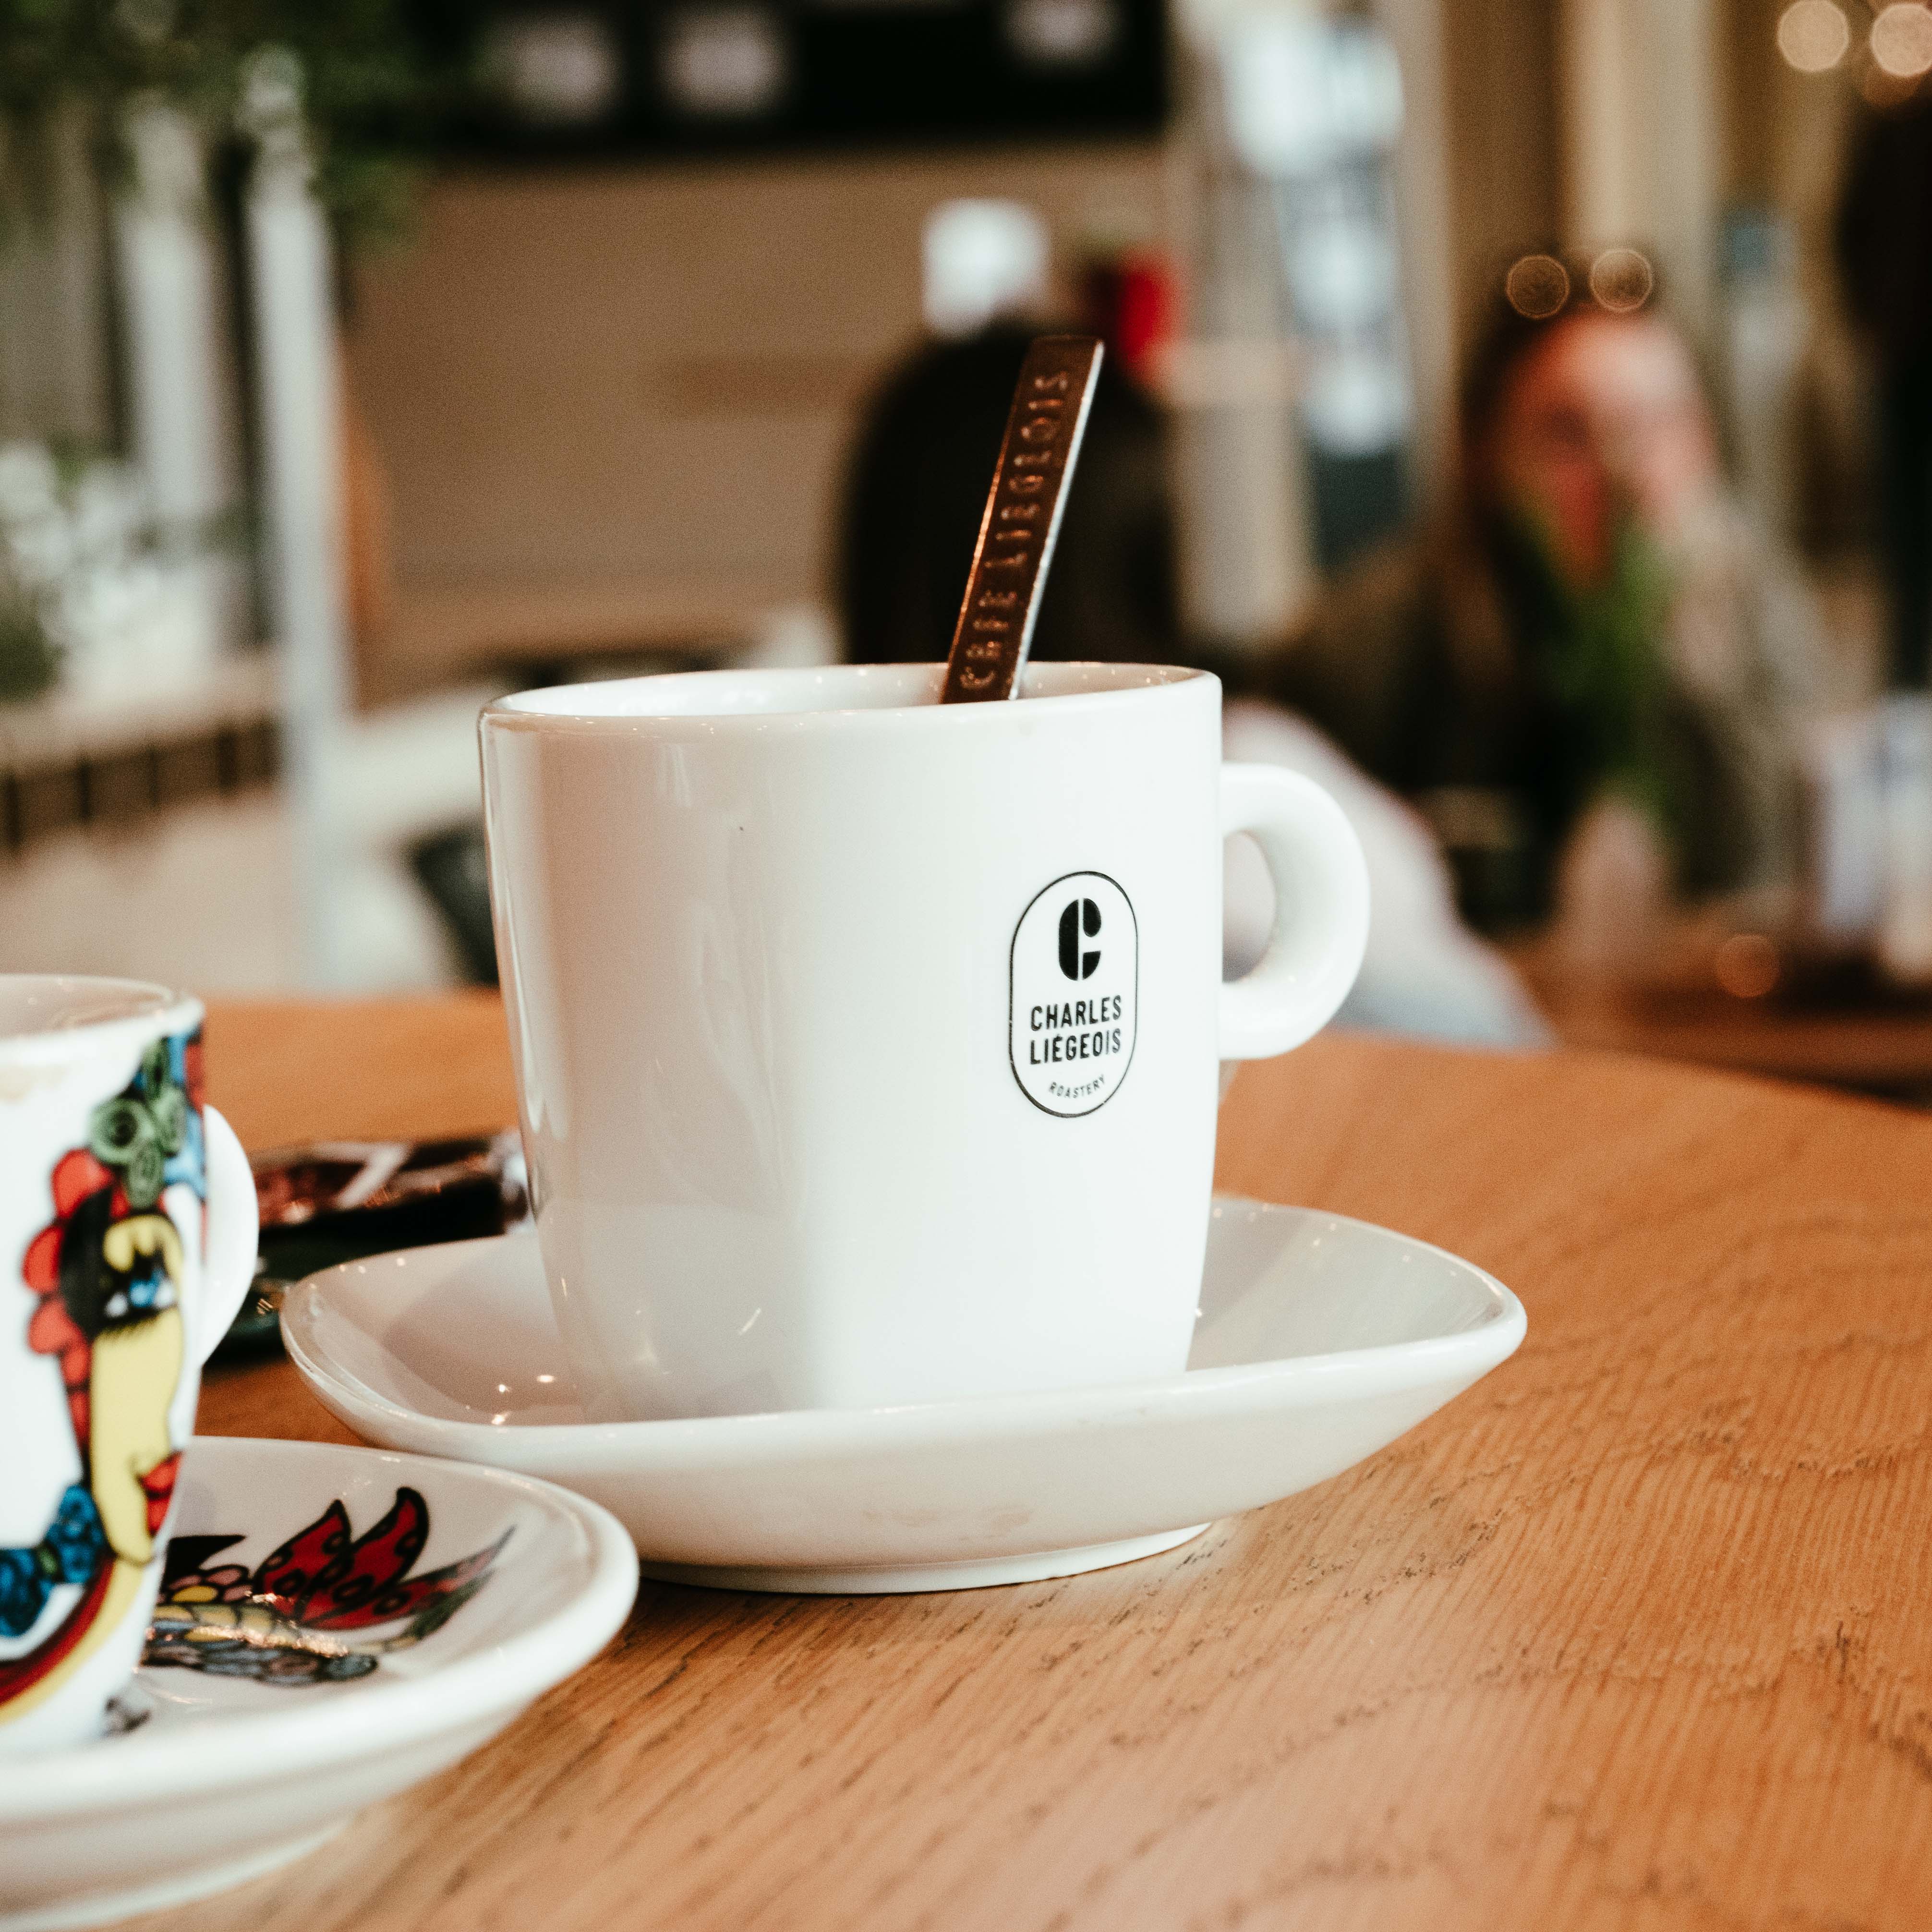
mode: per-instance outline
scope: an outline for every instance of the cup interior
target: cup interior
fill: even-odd
[[[152,1018],[181,1003],[178,995],[163,987],[134,980],[60,975],[0,974],[0,1042],[71,1032],[118,1022]]]
[[[723,718],[821,714],[929,712],[950,723],[1010,714],[1003,704],[939,706],[946,666],[932,663],[682,673],[548,688],[507,697],[490,707],[485,718],[507,725],[554,720],[584,723],[656,718]],[[1021,676],[1020,700],[1096,699],[1116,703],[1206,675],[1184,667],[1107,663],[1046,663],[1030,665]]]

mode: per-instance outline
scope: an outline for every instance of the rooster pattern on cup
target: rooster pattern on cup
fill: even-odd
[[[0,1723],[18,1716],[57,1692],[116,1630],[137,1600],[168,1513],[182,1454],[169,1420],[184,1360],[183,1238],[164,1196],[184,1186],[205,1216],[205,1165],[200,1116],[201,1048],[199,1030],[155,1042],[125,1088],[92,1109],[86,1144],[63,1154],[50,1175],[52,1219],[27,1245],[20,1279],[35,1302],[26,1318],[28,1347],[58,1362],[82,1472],[60,1498],[45,1534],[32,1547],[0,1549],[0,1636],[24,1637],[42,1620],[56,1591],[76,1592],[64,1613],[31,1650],[0,1660]]]

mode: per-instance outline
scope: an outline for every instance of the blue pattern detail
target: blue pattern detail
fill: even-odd
[[[50,1585],[41,1571],[35,1551],[16,1548],[0,1550],[0,1634],[13,1638],[23,1635],[34,1623],[46,1602]]]
[[[69,1583],[83,1583],[92,1577],[106,1552],[106,1540],[95,1498],[84,1485],[76,1483],[65,1490],[44,1542],[60,1564],[61,1580]]]
[[[42,1542],[31,1548],[0,1549],[0,1635],[13,1637],[23,1635],[39,1618],[53,1588],[60,1583],[86,1584],[98,1573],[107,1554],[106,1539],[94,1499],[84,1484],[75,1484],[64,1491]]]

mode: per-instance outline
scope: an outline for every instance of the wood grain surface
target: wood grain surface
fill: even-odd
[[[1911,1928],[1932,1918],[1932,1123],[1870,1103],[1582,1052],[1488,1057],[1334,1036],[1238,1079],[1222,1120],[1222,1185],[1370,1217],[1468,1254],[1518,1290],[1531,1322],[1520,1354],[1462,1400],[1359,1469],[1156,1559],[1078,1579],[945,1596],[796,1600],[645,1585],[629,1627],[608,1653],[483,1751],[280,1875],[142,1924],[202,1932],[592,1929],[1238,1928]],[[375,1009],[216,1009],[208,1029],[214,1094],[256,1140],[490,1124],[474,1110],[509,1100],[502,1046],[484,1002]],[[212,1380],[202,1426],[263,1433],[337,1433],[282,1366]]]

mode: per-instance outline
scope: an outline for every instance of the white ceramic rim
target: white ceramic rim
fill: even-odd
[[[1056,721],[1168,700],[1176,692],[1198,685],[1220,689],[1212,673],[1184,666],[1070,662],[1029,665],[1018,702],[943,705],[937,701],[946,667],[941,662],[692,671],[542,688],[506,696],[484,708],[479,724],[485,730],[679,737],[786,730],[832,731],[893,730],[988,730],[1040,724],[1043,707]],[[664,704],[704,692],[724,694],[736,688],[797,694],[794,708],[664,709]],[[904,689],[905,701],[876,704],[826,701],[827,690],[840,688]],[[586,692],[617,698],[651,692],[659,701],[632,711],[587,707]]]
[[[0,1000],[8,988],[33,982],[52,986],[123,990],[129,994],[146,996],[152,1004],[139,1010],[98,1020],[0,1036],[0,1064],[44,1066],[88,1058],[116,1046],[135,1050],[152,1040],[192,1030],[202,1022],[206,1014],[200,1000],[152,982],[116,976],[49,974],[0,974]]]
[[[0,1760],[0,1827],[142,1803],[166,1802],[250,1777],[281,1778],[415,1743],[518,1710],[595,1658],[627,1618],[638,1586],[638,1558],[631,1536],[603,1507],[539,1478],[502,1469],[373,1448],[274,1438],[196,1437],[191,1448],[205,1470],[212,1458],[379,1459],[425,1492],[434,1510],[438,1486],[475,1480],[509,1490],[574,1525],[584,1540],[591,1575],[577,1597],[502,1642],[415,1679],[364,1678],[356,1692],[304,1707],[296,1704],[200,1718],[187,1725],[24,1758]]]
[[[309,1384],[389,1426],[464,1462],[502,1466],[504,1444],[518,1442],[548,1464],[601,1451],[600,1462],[649,1443],[651,1468],[658,1472],[764,1460],[776,1450],[831,1454],[890,1444],[908,1448],[999,1438],[1065,1420],[1070,1409],[1090,1424],[1159,1401],[1165,1415],[1240,1412],[1263,1394],[1276,1407],[1299,1383],[1301,1406],[1344,1402],[1463,1377],[1472,1382],[1512,1355],[1526,1334],[1526,1316],[1516,1296],[1486,1271],[1444,1249],[1353,1217],[1304,1209],[1282,1209],[1395,1240],[1465,1269],[1487,1295],[1490,1312],[1469,1328],[1426,1340],[1207,1369],[1121,1383],[1090,1384],[868,1408],[808,1409],[621,1423],[499,1425],[457,1420],[404,1408],[305,1348],[301,1328],[332,1280],[390,1256],[350,1262],[308,1277],[286,1292],[280,1328],[287,1354]],[[513,1241],[536,1241],[526,1232],[438,1245],[449,1249]],[[1216,1203],[1232,1204],[1240,1198],[1216,1195]]]

